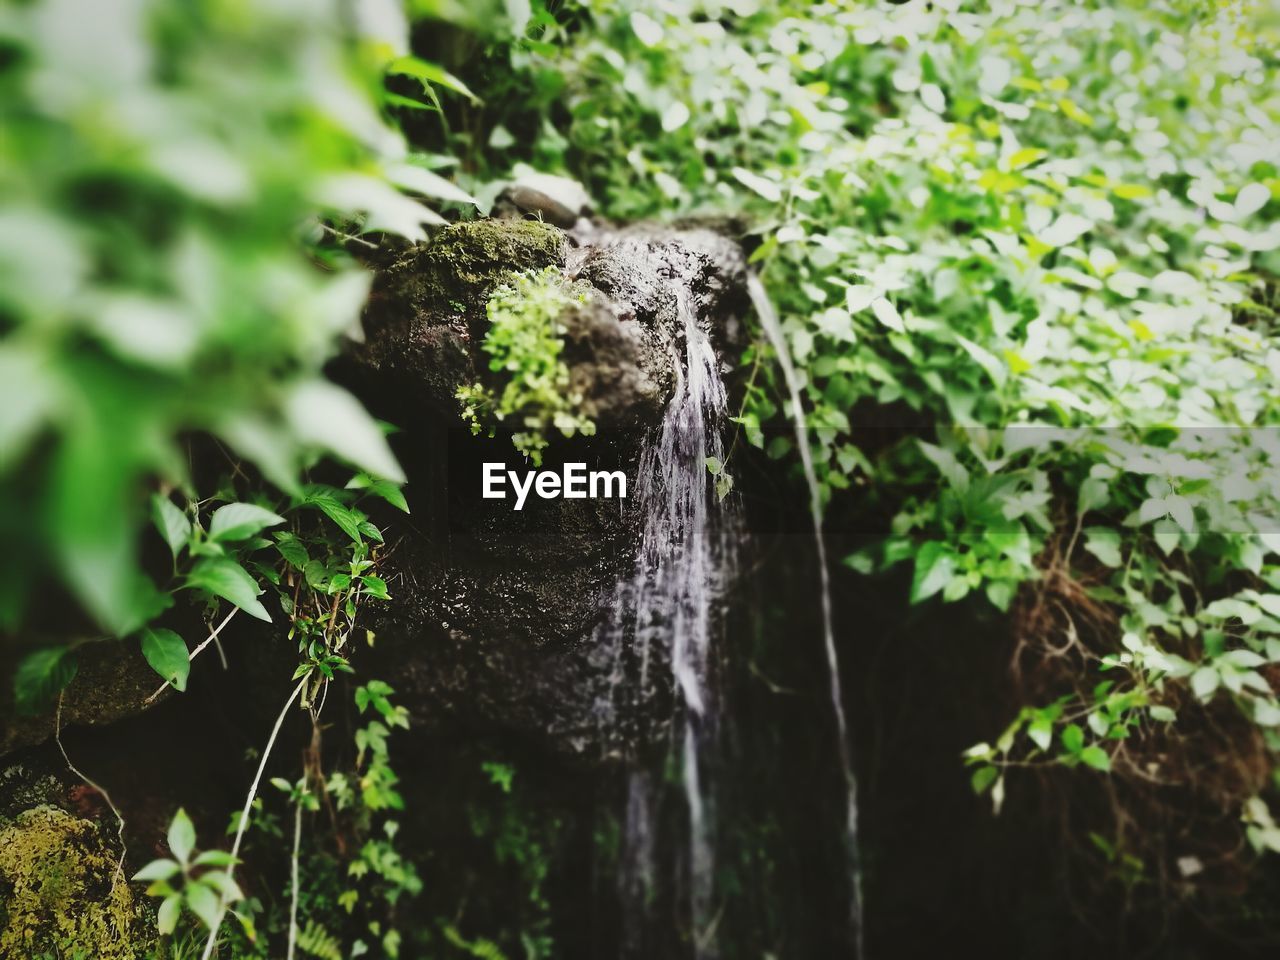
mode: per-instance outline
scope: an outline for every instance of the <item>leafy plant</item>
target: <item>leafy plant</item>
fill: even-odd
[[[237,863],[232,855],[220,850],[208,850],[197,854],[195,828],[184,810],[179,809],[171,822],[168,832],[168,843],[172,857],[153,860],[134,875],[133,881],[148,882],[147,895],[162,898],[157,917],[157,928],[162,935],[173,934],[184,911],[189,911],[206,927],[215,928],[221,920],[220,904],[233,904],[245,898],[228,869]]]
[[[561,356],[564,347],[562,315],[568,307],[586,301],[588,287],[568,281],[555,266],[538,271],[518,273],[494,291],[487,304],[488,328],[483,348],[490,356],[489,369],[506,379],[500,391],[481,382],[459,388],[457,396],[463,405],[463,417],[477,435],[488,426],[491,436],[497,424],[510,419],[518,425],[511,438],[516,449],[539,466],[551,430],[566,436],[594,434],[594,423],[580,412],[583,398],[571,390],[570,371]]]

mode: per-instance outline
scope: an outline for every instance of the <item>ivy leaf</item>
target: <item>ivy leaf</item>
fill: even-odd
[[[186,586],[201,589],[227,600],[250,615],[267,622],[271,622],[270,616],[257,598],[262,591],[250,575],[236,562],[227,558],[207,558],[199,561],[187,575]]]
[[[165,628],[147,628],[142,632],[141,641],[142,653],[147,661],[158,674],[180,692],[185,691],[190,669],[190,661],[187,646],[181,637],[173,631]]]
[[[215,511],[210,522],[209,535],[215,541],[227,542],[240,541],[253,536],[268,527],[285,523],[284,518],[265,508],[249,503],[230,503]]]

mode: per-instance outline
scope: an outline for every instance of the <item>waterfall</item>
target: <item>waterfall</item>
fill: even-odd
[[[716,956],[712,916],[715,858],[715,805],[708,763],[718,737],[717,699],[713,681],[717,602],[729,578],[734,540],[730,513],[713,496],[706,459],[724,459],[721,430],[727,414],[727,400],[716,354],[690,303],[688,290],[674,280],[671,285],[684,352],[676,366],[678,381],[659,430],[641,452],[636,494],[644,526],[634,568],[621,578],[608,600],[610,612],[597,630],[597,646],[614,658],[608,702],[598,703],[598,723],[614,724],[619,712],[613,698],[625,694],[625,677],[635,675],[641,691],[654,680],[655,665],[669,659],[669,680],[676,698],[671,743],[678,756],[687,818],[683,870],[686,875],[694,955],[699,960]],[[629,781],[620,890],[624,900],[624,927],[640,924],[644,918],[625,914],[645,911],[633,899],[652,887],[655,872],[653,831],[657,793],[649,773],[632,771]],[[636,934],[624,932],[624,942],[636,943]]]
[[[791,414],[805,478],[808,486],[815,547],[819,568],[823,630],[838,748],[846,795],[846,844],[850,875],[850,917],[855,957],[861,957],[863,927],[858,839],[857,785],[852,763],[850,740],[844,708],[838,657],[835,646],[832,619],[830,581],[822,523],[822,506],[808,438],[799,377],[793,363],[774,307],[758,276],[749,273],[748,286],[751,301],[763,328],[778,357],[791,402]]]

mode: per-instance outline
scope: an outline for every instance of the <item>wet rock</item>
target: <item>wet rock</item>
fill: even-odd
[[[146,707],[145,700],[161,684],[154,671],[145,661],[134,644],[104,642],[84,645],[77,652],[77,674],[64,693],[63,727],[108,724],[139,713]],[[6,671],[0,686],[0,758],[24,747],[41,743],[53,736],[55,725],[54,713],[50,709],[34,716],[24,716],[17,713],[13,700],[13,681]]]
[[[520,466],[507,438],[470,437],[459,420],[455,389],[484,375],[485,300],[507,272],[554,265],[593,290],[586,303],[567,312],[564,360],[598,432],[593,438],[553,439],[545,466],[578,460],[592,469],[622,470],[634,485],[642,447],[658,426],[681,373],[684,331],[681,301],[694,311],[721,351],[738,347],[738,319],[746,308],[746,262],[736,244],[711,230],[644,227],[615,230],[581,221],[569,235],[538,220],[506,220],[457,225],[401,258],[376,280],[366,322],[367,342],[344,358],[335,370],[375,411],[402,427],[396,448],[410,475],[411,524],[394,537],[384,568],[394,601],[370,613],[377,640],[360,669],[390,679],[419,724],[437,727],[450,724],[515,733],[566,755],[594,761],[631,754],[657,742],[671,715],[671,684],[657,680],[629,693],[625,711],[612,704],[616,652],[595,641],[620,575],[634,566],[642,526],[634,500],[530,500],[522,511],[481,495],[481,463],[499,460]]]

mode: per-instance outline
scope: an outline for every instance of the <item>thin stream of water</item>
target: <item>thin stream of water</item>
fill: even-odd
[[[844,708],[838,657],[834,641],[830,581],[822,522],[822,505],[810,448],[799,379],[774,307],[760,279],[754,274],[749,274],[748,286],[751,301],[763,328],[778,357],[790,398],[793,424],[810,497],[810,508],[820,575],[821,599],[825,648],[830,678],[830,692],[837,729],[838,746],[846,790],[846,842],[850,873],[851,897],[850,916],[855,957],[861,957],[863,928],[858,830],[857,785],[852,763],[850,740]]]
[[[615,586],[610,614],[598,629],[597,644],[615,657],[609,702],[598,705],[601,723],[616,721],[616,698],[627,674],[627,658],[637,661],[641,688],[648,684],[651,665],[667,656],[678,705],[672,745],[677,746],[688,820],[685,859],[695,960],[709,960],[717,954],[713,929],[715,802],[707,766],[717,739],[718,708],[711,678],[717,618],[713,614],[729,575],[732,539],[723,509],[713,509],[706,460],[712,457],[723,460],[721,429],[727,415],[727,398],[714,350],[691,305],[687,288],[673,281],[671,288],[684,341],[683,363],[677,363],[678,382],[657,436],[642,451],[636,493],[644,523],[635,567]],[[647,775],[632,772],[629,788],[622,894],[627,901],[652,884],[656,794]],[[627,922],[639,926],[644,917],[631,917]],[[637,910],[631,901],[623,909]]]

